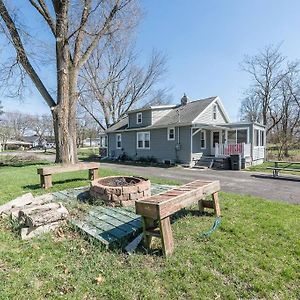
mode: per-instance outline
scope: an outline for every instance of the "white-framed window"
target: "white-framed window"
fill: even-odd
[[[228,130],[227,135],[227,143],[229,144],[244,143],[248,143],[248,129],[242,129],[242,128],[240,129]]]
[[[150,132],[138,132],[137,135],[137,149],[150,149]]]
[[[217,120],[217,105],[215,105],[217,104],[213,105],[213,120]]]
[[[168,134],[167,139],[170,140],[175,140],[175,129],[173,126],[172,128],[168,128]]]
[[[255,129],[254,130],[254,146],[259,146],[259,130]]]
[[[201,149],[205,149],[206,147],[206,132],[205,130],[201,130],[200,135],[200,143]]]
[[[264,132],[262,129],[260,132],[260,146],[264,146]]]
[[[116,137],[116,147],[117,149],[121,149],[122,147],[122,135],[121,134],[117,134]]]
[[[104,136],[100,137],[100,147],[103,148],[107,148],[107,136]]]
[[[137,121],[137,124],[141,124],[142,122],[142,113],[140,112],[141,113],[137,113],[136,117]]]

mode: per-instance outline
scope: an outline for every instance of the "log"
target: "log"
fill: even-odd
[[[33,205],[25,208],[19,211],[19,218],[25,217],[36,214],[40,214],[44,212],[48,212],[48,211],[57,209],[62,205],[58,203],[50,202],[52,203],[47,203],[43,205]]]
[[[45,195],[39,196],[34,198],[34,200],[30,203],[26,205],[19,207],[15,207],[10,210],[10,215],[13,220],[17,219],[19,217],[19,213],[22,209],[23,212],[24,210],[33,208],[39,205],[42,205],[51,202],[54,198],[52,194],[47,194]]]
[[[46,224],[53,223],[61,220],[65,220],[68,216],[69,215],[68,211],[65,207],[61,205],[60,207],[49,210],[45,210],[39,211],[36,210],[34,214],[25,214],[24,216],[25,222],[25,226],[27,226],[30,228],[42,226]]]
[[[1,206],[0,207],[0,215],[5,214],[9,214],[11,209],[18,207],[23,207],[23,206],[31,204],[34,200],[34,198],[32,194],[31,193],[27,193]]]
[[[35,228],[28,228],[26,227],[21,229],[21,239],[23,240],[27,240],[41,235],[49,232],[55,229],[60,226],[61,222],[62,221],[60,221],[48,224]]]

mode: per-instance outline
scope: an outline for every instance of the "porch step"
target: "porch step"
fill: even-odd
[[[203,156],[196,162],[195,167],[207,168],[211,168],[213,165],[214,161],[214,157],[212,156]]]

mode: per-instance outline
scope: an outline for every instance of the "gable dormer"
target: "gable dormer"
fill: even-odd
[[[164,105],[166,106],[160,105],[162,106],[151,106],[148,108],[141,109],[129,111],[128,114],[128,128],[133,128],[146,127],[152,125],[160,119],[166,115],[175,107],[177,106],[173,105]]]
[[[202,111],[199,115],[193,122],[194,123],[215,124],[223,124],[231,122],[227,114],[219,97],[216,97],[216,99]]]

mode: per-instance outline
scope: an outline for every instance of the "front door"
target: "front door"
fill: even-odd
[[[220,131],[212,131],[211,134],[211,155],[215,155],[215,145],[216,143],[220,144],[221,142],[221,136],[222,136]]]

